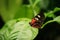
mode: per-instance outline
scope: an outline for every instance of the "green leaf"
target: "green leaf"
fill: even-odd
[[[60,16],[59,16],[55,18],[54,21],[58,22],[60,25]]]
[[[44,26],[50,23],[55,21],[59,23],[60,23],[60,16],[57,16],[57,17],[53,14],[56,12],[60,10],[60,8],[57,8],[57,7],[53,10],[49,11],[43,15],[45,15],[45,18],[49,17],[53,18],[53,20],[49,20],[43,24],[41,28],[42,28],[46,27]]]
[[[32,40],[36,37],[38,33],[38,29],[36,28],[34,28],[29,25],[30,19],[26,18],[19,18],[21,19],[12,20],[6,23],[2,29],[0,30],[0,34],[4,35],[4,37],[7,36],[5,39],[11,40],[15,40],[13,39],[18,40]]]
[[[55,12],[60,11],[60,8],[56,7],[55,9],[54,7],[54,10],[49,11],[46,13],[44,13],[45,17],[45,18],[50,17],[54,19],[55,17],[56,19],[56,15],[54,14]],[[56,13],[56,14],[57,14],[58,13]]]
[[[22,0],[0,0],[0,9],[1,7],[0,12],[2,17],[5,22],[6,22],[14,18],[16,13],[22,4]]]
[[[32,8],[30,5],[22,5],[20,9],[19,9],[15,15],[14,19],[15,17],[15,19],[18,18],[23,18],[21,17],[25,18],[24,17],[28,18],[32,18],[34,16]]]
[[[50,11],[44,14],[46,18],[49,17],[55,18],[54,11]]]
[[[4,21],[6,22],[13,19],[22,18],[23,17],[24,19],[24,17],[28,18],[32,18],[35,14],[35,11],[37,15],[38,12],[40,7],[38,5],[37,7],[37,2],[39,5],[39,1],[38,0],[34,0],[34,1],[31,6],[30,4],[28,5],[23,5],[22,1],[23,3],[23,0],[0,0],[0,4],[1,8],[0,6],[1,10],[0,8],[1,15]],[[33,1],[31,1],[31,2],[32,2]],[[34,6],[33,7],[33,5],[34,5]],[[29,1],[30,1],[30,0],[29,0]]]
[[[60,25],[60,16],[58,16],[52,20],[47,21],[47,22],[42,25],[41,29],[45,27],[45,25],[46,25],[53,22],[58,22]]]
[[[40,0],[40,8],[47,9],[47,8],[49,4],[49,0]]]
[[[49,24],[50,23],[55,21],[52,20],[50,20],[48,21],[42,25],[41,29],[45,27],[45,25]]]

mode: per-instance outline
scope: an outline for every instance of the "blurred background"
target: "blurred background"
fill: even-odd
[[[24,17],[30,18],[30,19],[34,17],[36,15],[32,12],[36,12],[36,14],[39,13],[39,12],[42,7],[45,11],[46,9],[48,13],[49,12],[53,10],[57,7],[60,8],[60,0],[40,0],[42,1],[36,0],[30,0],[32,1],[26,0],[0,0],[0,30],[6,22],[10,20],[19,18]],[[45,26],[43,29],[39,29],[39,32],[37,36],[34,40],[60,40],[60,24],[59,23],[54,21],[55,22],[52,22],[46,25]],[[44,23],[50,20],[53,20],[55,17],[60,16],[60,10],[55,12],[54,11],[53,16],[51,14],[51,17],[48,15],[45,20]],[[46,14],[48,14],[47,12]]]

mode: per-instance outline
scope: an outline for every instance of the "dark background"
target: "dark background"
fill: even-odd
[[[5,23],[2,18],[0,14],[0,30]]]
[[[60,24],[57,23],[57,22],[53,22],[48,24],[42,29],[39,29],[39,32],[37,36],[34,40],[60,40],[59,37],[60,39]],[[47,8],[48,10],[52,10],[56,7],[60,7],[60,1],[58,0],[49,0],[50,2],[49,6]],[[5,23],[2,18],[0,14],[0,30]],[[24,4],[28,5],[29,3],[29,1],[28,0],[24,0],[23,3]],[[58,16],[60,15],[60,11],[58,11],[54,13],[57,17]],[[49,18],[48,16],[45,20],[45,22],[53,19],[54,18]]]

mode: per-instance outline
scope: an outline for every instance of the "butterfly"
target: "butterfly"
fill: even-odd
[[[37,28],[41,28],[42,25],[45,19],[44,12],[44,10],[41,10],[39,14],[38,14],[33,18],[32,18],[31,22],[28,23],[33,27]]]

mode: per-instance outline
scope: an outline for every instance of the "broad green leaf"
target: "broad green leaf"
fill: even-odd
[[[5,22],[7,22],[9,20],[13,19],[16,13],[22,4],[22,0],[0,0],[0,12],[2,17]]]
[[[9,21],[10,20],[23,17],[24,19],[24,17],[31,18],[33,17],[35,12],[36,12],[37,15],[38,12],[40,7],[36,5],[39,4],[39,0],[34,0],[34,1],[31,6],[29,3],[29,5],[25,5],[23,4],[23,0],[0,0],[0,9],[1,7],[0,12],[2,17],[5,22]],[[31,2],[32,2],[33,1],[31,1]],[[32,6],[33,5],[35,6]],[[34,12],[34,10],[35,10],[35,11]],[[29,0],[29,1],[30,1],[30,0]]]
[[[34,17],[33,11],[31,6],[29,5],[22,5],[22,7],[16,12],[18,13],[16,13],[14,18],[17,19],[15,18],[20,18],[22,17],[25,18],[23,17],[30,18]]]
[[[36,28],[31,27],[29,24],[30,19],[24,18],[19,18],[21,19],[12,20],[6,23],[2,29],[0,30],[0,34],[4,35],[5,39],[8,40],[32,40],[36,37],[38,33],[38,29]],[[0,36],[1,40],[2,38],[2,36]]]

